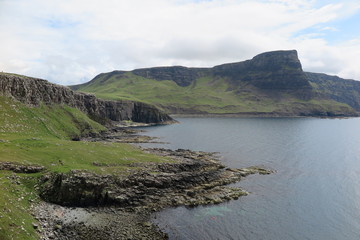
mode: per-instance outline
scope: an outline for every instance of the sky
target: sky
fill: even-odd
[[[215,0],[0,0],[0,71],[9,72],[46,79],[54,83],[69,85],[87,82],[100,73],[116,70],[130,70],[147,67],[180,65],[190,67],[210,67],[224,63],[244,61],[264,52],[278,50],[297,50],[304,71],[320,72],[345,78],[360,80],[360,0],[354,0]]]

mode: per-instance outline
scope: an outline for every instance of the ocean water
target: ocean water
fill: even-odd
[[[281,240],[332,240],[347,239],[356,240],[360,239],[360,118],[342,119],[288,118],[178,118],[180,124],[144,128],[147,135],[156,136],[169,144],[147,144],[148,147],[164,147],[174,149],[181,148],[204,151],[219,152],[222,162],[230,167],[262,166],[277,172],[270,175],[252,175],[234,185],[249,191],[250,195],[223,204],[190,208],[181,207],[166,209],[153,215],[153,222],[157,223],[173,239],[183,239],[206,240],[216,239]]]

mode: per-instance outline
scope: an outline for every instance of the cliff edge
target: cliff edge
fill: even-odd
[[[0,73],[0,95],[11,97],[25,104],[32,106],[37,106],[43,103],[46,104],[64,104],[80,110],[85,113],[94,120],[103,123],[110,120],[113,121],[120,121],[129,120],[134,122],[160,124],[173,121],[173,119],[153,106],[145,103],[123,100],[116,101],[97,99],[94,95],[85,93],[75,92],[64,86],[53,84],[45,80],[29,77],[5,73]]]

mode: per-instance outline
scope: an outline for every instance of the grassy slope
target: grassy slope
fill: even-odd
[[[38,164],[46,167],[47,171],[62,172],[67,172],[73,169],[79,169],[108,174],[118,174],[125,173],[129,163],[138,162],[155,162],[168,160],[150,154],[146,154],[130,145],[126,144],[110,143],[75,142],[68,139],[81,133],[103,131],[104,127],[90,119],[80,111],[66,106],[42,106],[38,108],[31,108],[5,97],[0,96],[0,162],[12,162],[26,164]],[[40,174],[29,174],[19,180],[15,178],[26,175],[0,170],[0,240],[17,239],[37,239],[37,235],[31,224],[35,221],[29,211],[29,199],[36,199],[34,187]],[[94,162],[105,163],[112,167],[102,166],[95,166]],[[24,184],[14,184],[15,180]]]
[[[278,94],[274,97],[260,92],[255,89],[248,86],[240,86],[235,89],[230,88],[224,79],[216,79],[209,77],[205,77],[198,79],[192,85],[185,87],[181,87],[172,81],[158,81],[141,77],[129,72],[122,77],[114,76],[104,81],[105,75],[101,76],[88,84],[82,85],[78,90],[80,91],[94,93],[97,97],[107,99],[126,99],[146,102],[157,106],[171,113],[177,113],[178,109],[184,109],[188,112],[231,113],[264,112],[264,113],[277,112],[287,112],[291,113],[294,109],[316,109],[321,110],[331,109],[338,112],[345,111],[352,111],[348,105],[339,103],[331,100],[315,99],[308,101],[303,101],[286,94]]]
[[[103,126],[90,119],[84,114],[78,110],[67,106],[61,106],[57,105],[51,106],[44,106],[30,108],[18,102],[16,102],[6,97],[0,96],[0,135],[18,135],[20,134],[24,136],[46,136],[60,138],[68,138],[83,134],[105,130]]]

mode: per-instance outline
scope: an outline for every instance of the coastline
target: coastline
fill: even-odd
[[[137,164],[138,171],[131,172],[124,176],[105,176],[79,171],[73,171],[67,174],[52,174],[44,177],[40,185],[40,194],[43,200],[39,204],[34,206],[34,215],[39,222],[38,231],[42,239],[86,239],[90,236],[94,239],[168,239],[167,235],[150,222],[150,215],[165,208],[180,206],[193,207],[199,205],[217,204],[238,198],[249,193],[239,188],[225,186],[238,181],[250,174],[270,174],[272,171],[257,167],[237,169],[226,168],[219,160],[215,153],[197,152],[181,149],[175,151],[161,148],[147,149],[142,149],[143,151],[171,159],[169,163],[151,164]],[[126,133],[116,134],[123,142],[124,136],[128,136],[130,143],[138,131],[131,129],[124,129]],[[102,137],[101,141],[117,141],[117,138],[110,134]]]
[[[169,115],[173,118],[327,118],[332,119],[353,118],[360,117],[360,113],[355,115],[304,115],[300,115],[281,113],[264,113],[260,112],[256,113],[249,113],[245,112],[247,113],[223,113],[225,114],[219,113],[206,113],[184,114],[171,114]]]

